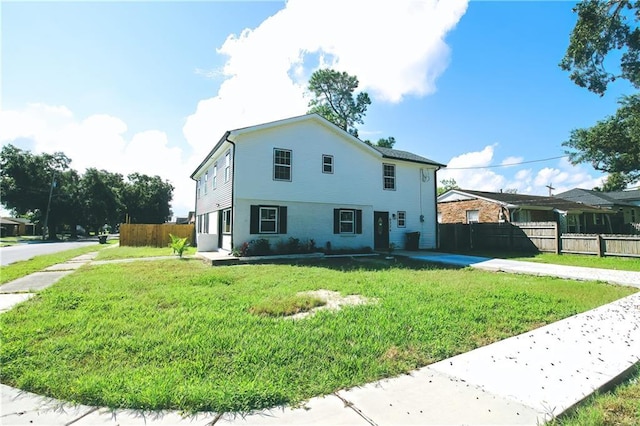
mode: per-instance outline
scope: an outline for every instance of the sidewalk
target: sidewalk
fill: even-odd
[[[276,408],[242,416],[230,414],[201,413],[196,416],[183,418],[178,412],[159,412],[145,413],[132,410],[111,411],[104,408],[72,405],[0,385],[1,403],[0,424],[5,425],[211,425],[293,425],[297,424],[388,425],[537,425],[567,410],[597,390],[607,387],[632,371],[640,360],[640,337],[637,329],[640,322],[640,292],[620,300],[537,329],[439,362],[401,376],[311,399],[299,408]],[[77,263],[91,260],[76,258],[70,262],[1,286],[0,292],[19,291],[46,287],[60,278],[56,274],[73,272]],[[555,265],[542,265],[545,272],[569,273],[567,267],[548,268]],[[531,263],[511,261],[517,273],[530,273],[523,269]],[[453,259],[473,266],[491,261],[459,258]],[[424,253],[406,252],[410,257],[425,260]],[[590,279],[607,276],[584,267],[591,271]]]

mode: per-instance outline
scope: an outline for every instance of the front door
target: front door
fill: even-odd
[[[389,247],[389,213],[387,212],[374,211],[374,249],[379,250],[387,250]]]

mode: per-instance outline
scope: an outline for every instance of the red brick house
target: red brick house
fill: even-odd
[[[524,194],[479,191],[458,189],[452,189],[441,195],[437,199],[438,223],[490,223],[513,222],[557,222],[562,232],[593,233],[604,233],[611,232],[611,216],[616,213],[610,210],[554,197],[537,196]]]

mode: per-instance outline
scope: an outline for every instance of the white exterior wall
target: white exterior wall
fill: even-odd
[[[245,242],[255,239],[263,238],[269,240],[273,249],[279,241],[285,242],[291,237],[300,239],[301,242],[307,242],[313,238],[317,248],[325,248],[327,241],[331,243],[331,249],[373,247],[373,231],[371,226],[363,226],[362,234],[333,234],[333,209],[341,207],[362,210],[363,220],[366,224],[368,218],[372,223],[373,211],[372,206],[344,204],[337,205],[333,204],[293,202],[283,202],[271,200],[249,199],[238,199],[236,206],[234,244],[238,246]],[[271,205],[274,204],[287,205],[287,234],[250,234],[250,205]]]
[[[236,144],[235,171],[234,246],[265,235],[249,235],[249,205],[254,204],[268,204],[289,206],[287,235],[271,238],[294,237],[303,240],[312,235],[319,235],[315,239],[318,247],[331,240],[335,248],[347,245],[346,241],[353,241],[352,247],[373,246],[373,211],[388,211],[390,219],[398,211],[406,211],[406,228],[397,228],[397,220],[390,220],[390,242],[404,248],[406,232],[421,231],[420,248],[436,248],[435,166],[383,158],[371,148],[313,120],[308,120],[230,137]],[[333,209],[338,207],[363,209],[363,234],[334,240],[333,227]],[[288,149],[292,151],[292,182],[273,181],[273,148]],[[383,163],[396,164],[396,190],[383,190]],[[334,160],[334,174],[322,173],[322,154],[332,155]],[[312,203],[303,208],[299,203]],[[321,223],[319,232],[315,227]],[[425,221],[419,221],[422,214]],[[425,172],[424,179],[421,170]]]

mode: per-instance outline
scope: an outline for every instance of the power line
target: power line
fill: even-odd
[[[516,163],[512,163],[496,165],[481,166],[465,167],[446,167],[445,171],[446,170],[460,170],[477,169],[494,168],[505,167],[509,167],[519,165],[539,162],[543,162],[552,160],[564,158],[568,157],[568,155],[564,155],[562,156],[552,157],[543,159],[524,161]]]

